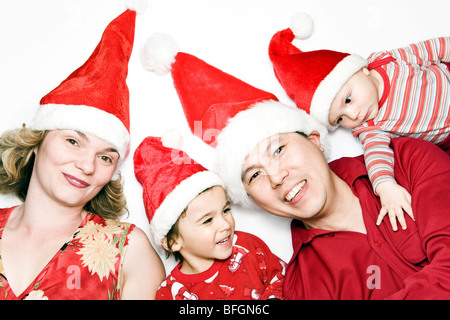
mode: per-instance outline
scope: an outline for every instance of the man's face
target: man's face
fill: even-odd
[[[279,216],[297,219],[306,222],[311,219],[316,219],[325,206],[327,202],[331,177],[331,171],[323,155],[320,143],[320,136],[315,132],[306,137],[294,132],[290,133],[277,134],[262,141],[246,159],[242,169],[242,181],[247,192],[260,207],[268,212]]]

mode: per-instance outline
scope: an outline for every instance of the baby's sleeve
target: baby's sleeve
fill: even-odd
[[[386,181],[395,181],[394,172],[394,152],[390,146],[391,141],[395,136],[392,134],[379,130],[361,132],[358,136],[363,145],[365,163],[374,192],[379,183]]]
[[[419,42],[402,48],[392,50],[391,49],[389,53],[396,58],[407,62],[427,67],[432,64],[444,63],[450,61],[450,37],[440,37]]]

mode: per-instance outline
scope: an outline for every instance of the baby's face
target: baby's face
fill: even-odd
[[[216,259],[222,260],[226,259],[231,255],[233,242],[235,223],[231,211],[230,204],[223,188],[218,185],[200,194],[188,204],[186,215],[179,222],[179,230],[180,236],[178,240],[181,248],[179,251],[183,257],[183,268],[187,264],[191,269],[191,273],[196,273],[201,272],[209,268]]]
[[[340,125],[347,128],[354,128],[362,124],[367,121],[375,118],[378,112],[379,94],[379,90],[376,83],[373,78],[369,75],[369,71],[365,68],[354,74],[343,86],[334,99],[331,105],[329,115],[329,123],[332,125]]]

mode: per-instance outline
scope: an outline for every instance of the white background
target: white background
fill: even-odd
[[[450,35],[449,2],[445,0],[349,0],[345,1],[325,0],[229,0],[225,1],[205,0],[150,0],[146,12],[137,18],[134,50],[130,60],[128,82],[130,93],[131,133],[132,138],[131,153],[121,170],[125,178],[125,188],[130,214],[125,220],[135,223],[149,235],[149,229],[143,206],[141,187],[134,177],[132,158],[135,149],[147,135],[159,136],[168,129],[178,128],[184,136],[184,149],[194,159],[210,169],[214,169],[214,150],[191,135],[170,75],[162,77],[145,71],[139,62],[139,51],[148,36],[156,32],[170,33],[175,39],[181,50],[190,53],[254,86],[273,93],[284,103],[293,104],[276,80],[267,53],[268,44],[274,33],[289,26],[290,17],[299,11],[308,12],[315,21],[315,31],[311,39],[294,42],[303,50],[329,49],[360,54],[365,58],[373,51],[396,48],[433,37]],[[32,0],[10,1],[0,0],[0,97],[1,101],[0,132],[18,127],[32,119],[41,98],[55,87],[88,58],[97,44],[106,25],[125,10],[124,0]],[[255,234],[264,240],[276,254],[287,262],[292,254],[289,220],[273,216],[261,211],[246,210],[233,206],[237,229]],[[340,129],[331,135],[331,158],[361,154],[361,146],[346,129]],[[0,196],[0,208],[20,203],[11,196]],[[166,260],[163,252],[159,251],[169,273],[174,264],[173,260]]]

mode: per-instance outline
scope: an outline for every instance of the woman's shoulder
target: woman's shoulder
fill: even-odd
[[[4,208],[0,208],[0,216],[7,215],[17,206],[12,206],[14,207]]]
[[[0,208],[0,228],[4,226],[9,217],[11,213],[17,206],[12,206],[14,207],[4,208]]]

